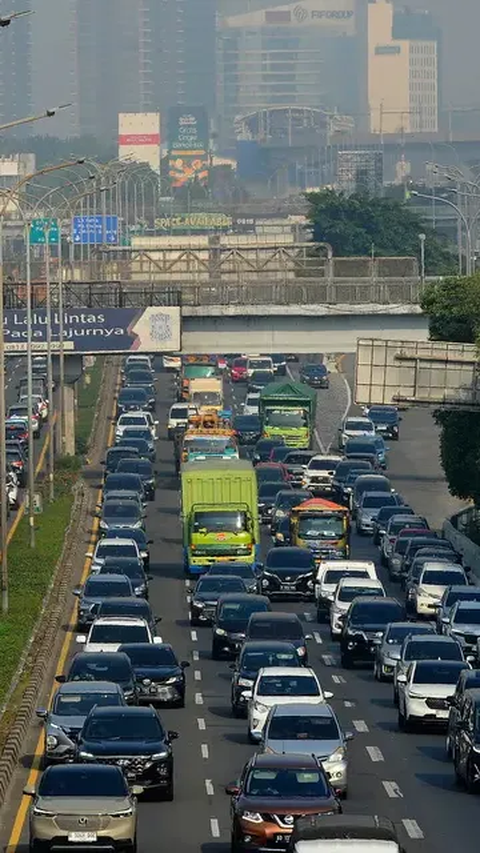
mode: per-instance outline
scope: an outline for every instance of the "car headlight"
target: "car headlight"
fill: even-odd
[[[173,676],[166,680],[165,683],[167,685],[173,684],[182,681],[182,676],[178,675],[177,676]]]
[[[344,746],[340,746],[331,754],[325,759],[325,763],[328,762],[334,762],[344,760],[346,757],[346,750]]]
[[[164,751],[159,753],[154,754],[151,756],[151,760],[155,761],[167,758],[169,756],[169,752],[168,751]]]
[[[142,527],[142,522],[143,521],[139,520],[135,522],[133,526],[134,529],[137,529]]]
[[[240,816],[243,820],[254,823],[262,823],[262,818],[261,814],[249,811],[240,812]]]
[[[133,815],[133,809],[131,808],[129,809],[124,810],[117,812],[110,812],[110,817],[117,818],[122,819],[120,818],[125,818],[132,817]]]
[[[80,750],[79,756],[80,758],[85,759],[94,759],[95,756],[92,754],[87,752],[81,751]]]
[[[192,606],[196,607],[200,609],[205,607],[205,603],[201,601],[194,600],[193,602],[192,600]]]
[[[59,741],[57,737],[53,735],[48,735],[46,739],[46,743],[48,748],[52,749],[58,746]]]
[[[241,677],[238,680],[238,686],[243,687],[249,687],[253,685],[253,680]]]
[[[269,708],[269,706],[265,705],[264,704],[260,702],[256,702],[255,705],[255,711],[262,713],[268,712]]]
[[[39,808],[35,805],[32,810],[32,812],[33,816],[50,817],[54,817],[55,813]]]
[[[297,648],[297,654],[302,657],[305,656],[306,652],[306,650],[305,646],[302,646]]]
[[[106,529],[108,526],[107,522],[103,520],[101,520],[99,525],[101,529]]]
[[[214,633],[220,636],[226,636],[227,634],[227,633],[224,629],[220,628],[216,628]]]
[[[142,680],[142,684],[145,686],[147,686],[151,685],[152,682],[150,678],[143,678]]]
[[[140,595],[144,592],[145,588],[145,584],[141,584],[141,585],[135,587],[134,590],[134,591],[136,595]]]

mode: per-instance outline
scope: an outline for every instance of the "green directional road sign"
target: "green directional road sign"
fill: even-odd
[[[59,232],[58,220],[53,218],[39,218],[34,220],[33,218],[30,229],[30,244],[46,244],[46,236],[48,231],[49,244],[58,244]]]

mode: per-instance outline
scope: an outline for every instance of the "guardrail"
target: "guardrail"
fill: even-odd
[[[476,544],[468,537],[467,532],[469,530],[474,519],[479,518],[478,510],[470,507],[456,514],[445,520],[442,529],[443,536],[450,541],[456,551],[462,555],[463,561],[465,566],[471,569],[477,580],[480,584],[480,546]]]

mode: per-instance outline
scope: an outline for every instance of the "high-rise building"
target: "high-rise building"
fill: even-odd
[[[438,129],[438,47],[435,29],[428,14],[406,12],[395,14],[391,0],[371,0],[368,7],[368,95],[371,132],[377,134],[416,133],[436,133]]]
[[[1,31],[0,68],[0,123],[5,123],[29,116],[32,110],[31,82],[31,16],[26,16]],[[7,12],[28,10],[32,7],[30,0],[10,0]],[[17,131],[18,136],[25,132],[25,127],[20,126]]]
[[[348,194],[355,193],[366,193],[370,195],[381,195],[383,190],[383,155],[382,151],[362,150],[338,150],[337,155],[337,165],[336,182],[338,189]]]

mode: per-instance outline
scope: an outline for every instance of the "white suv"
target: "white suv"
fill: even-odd
[[[133,427],[149,429],[154,439],[157,439],[157,432],[158,420],[154,420],[151,412],[143,411],[135,411],[122,414],[118,419],[115,429],[115,441],[119,442],[124,435],[125,429]]]
[[[108,538],[108,535],[98,540],[94,551],[87,551],[85,557],[92,559],[91,569],[91,573],[98,573],[102,565],[107,557],[126,557],[141,560],[142,558],[137,542],[133,539],[125,538]]]
[[[468,579],[462,567],[457,564],[440,563],[433,566],[428,562],[423,569],[413,593],[413,607],[417,616],[435,616],[446,588],[455,585],[468,585]]]
[[[373,438],[376,434],[374,423],[369,418],[358,416],[348,416],[339,429],[338,446],[342,450],[348,439],[368,436]]]
[[[330,609],[330,633],[332,639],[338,639],[342,633],[343,625],[343,617],[347,612],[353,600],[358,597],[365,596],[370,596],[385,597],[386,593],[383,584],[378,579],[366,578],[344,577],[338,583]]]
[[[162,638],[153,635],[146,620],[138,617],[131,617],[105,616],[96,618],[91,625],[88,635],[77,635],[76,642],[83,647],[83,651],[91,653],[96,652],[116,652],[121,644],[142,643],[157,644],[162,643]]]
[[[464,670],[470,667],[465,661],[448,661],[426,660],[412,662],[406,673],[399,676],[399,698],[398,725],[400,729],[407,731],[411,730],[414,724],[422,723],[426,724],[439,723],[447,726],[450,707],[446,699],[454,694],[459,675]]]
[[[303,476],[302,487],[309,490],[315,495],[319,495],[331,493],[333,489],[332,483],[336,467],[343,457],[336,455],[325,455],[319,454],[310,459]]]
[[[252,692],[248,708],[248,735],[250,742],[259,742],[271,707],[275,705],[295,704],[299,703],[316,705],[324,703],[334,695],[330,692],[324,692],[313,669],[309,667],[266,667],[259,670]]]

